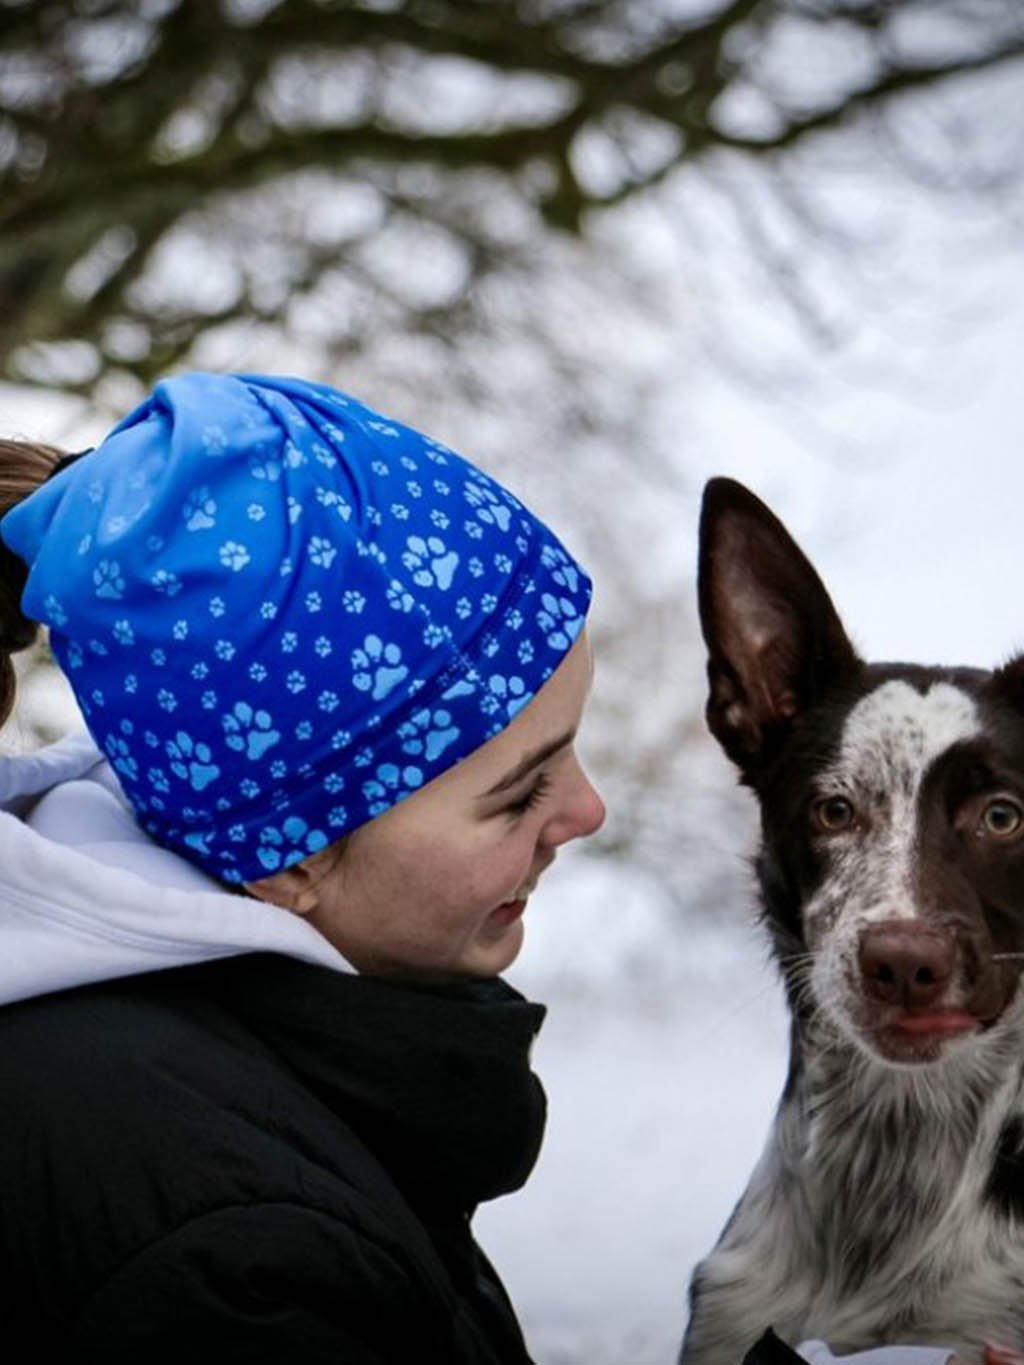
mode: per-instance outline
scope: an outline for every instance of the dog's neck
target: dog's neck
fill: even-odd
[[[858,1295],[868,1282],[886,1282],[882,1269],[891,1250],[894,1271],[905,1275],[914,1257],[907,1242],[916,1241],[921,1257],[963,1198],[976,1207],[986,1199],[985,1184],[992,1169],[992,1156],[1011,1117],[1020,1111],[1024,1080],[1024,1008],[1019,1004],[982,1051],[928,1069],[885,1066],[813,1019],[794,1028],[790,1086],[780,1108],[771,1147],[783,1190],[798,1191],[814,1215],[801,1222],[818,1264],[841,1268],[847,1295]]]

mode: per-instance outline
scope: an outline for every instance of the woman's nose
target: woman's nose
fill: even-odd
[[[586,791],[582,802],[581,817],[581,826],[578,837],[589,837],[600,829],[606,819],[606,808],[602,798],[597,790],[585,774],[581,774]]]
[[[588,837],[596,832],[604,823],[606,811],[602,798],[581,768],[577,768],[571,790],[567,791],[561,808],[548,823],[543,834],[544,842],[553,847],[559,846],[575,839]]]

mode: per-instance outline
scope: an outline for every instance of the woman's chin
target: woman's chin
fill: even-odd
[[[498,919],[495,912],[486,920],[474,938],[467,946],[457,968],[465,974],[480,977],[498,976],[512,964],[521,951],[525,936],[521,910],[514,916]]]

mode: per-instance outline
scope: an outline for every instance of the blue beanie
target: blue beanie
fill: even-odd
[[[95,449],[44,485],[2,519],[0,534],[30,570],[22,602],[25,615],[48,625],[54,654],[69,678],[92,735],[108,755],[141,825],[153,837],[227,883],[259,880],[310,855],[423,786],[502,730],[554,672],[581,630],[591,595],[590,580],[550,531],[500,485],[447,448],[327,386],[288,378],[190,373],[166,380]]]

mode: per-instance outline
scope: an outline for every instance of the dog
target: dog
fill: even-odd
[[[1024,1348],[1024,993],[1018,988],[1024,961],[1024,653],[997,669],[865,663],[857,654],[815,569],[771,511],[741,484],[719,477],[705,488],[700,534],[699,609],[708,658],[707,724],[760,806],[762,839],[756,863],[763,914],[792,1015],[789,1071],[766,1147],[719,1241],[693,1274],[682,1365],[736,1365],[769,1324],[787,1342],[821,1338],[838,1354],[893,1343],[949,1346],[964,1361],[980,1360],[985,1340]]]

